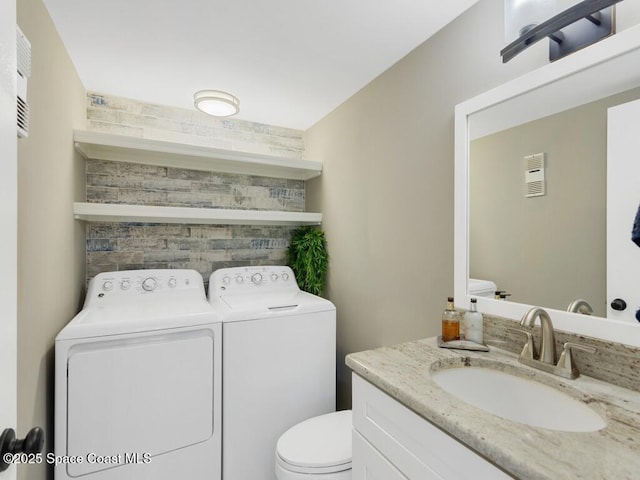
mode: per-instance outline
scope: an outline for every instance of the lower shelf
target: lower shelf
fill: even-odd
[[[153,223],[206,224],[267,225],[295,226],[300,225],[319,225],[322,221],[322,213],[224,209],[154,206],[119,204],[104,204],[96,203],[74,202],[74,218],[80,220],[91,222],[123,223],[128,222]]]

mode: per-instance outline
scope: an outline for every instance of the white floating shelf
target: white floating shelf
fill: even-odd
[[[301,225],[319,225],[322,221],[322,213],[223,209],[155,206],[74,202],[74,218],[91,222],[119,222],[162,223],[197,224],[227,224],[292,226]]]
[[[250,175],[301,180],[308,180],[321,175],[322,163],[313,161],[288,159],[267,155],[233,151],[208,147],[96,132],[75,130],[74,135],[75,148],[87,159],[118,161],[178,168]]]

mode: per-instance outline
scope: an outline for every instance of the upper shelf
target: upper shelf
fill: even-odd
[[[254,154],[207,147],[96,132],[75,130],[74,135],[75,148],[87,159],[119,161],[178,168],[260,176],[301,180],[308,180],[321,175],[323,165],[319,162],[289,159],[260,154]]]

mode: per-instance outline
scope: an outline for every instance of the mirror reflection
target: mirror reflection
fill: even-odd
[[[596,316],[607,317],[606,206],[607,184],[607,108],[640,98],[640,87],[549,116],[471,139],[469,149],[469,277],[494,282],[497,289],[506,292],[508,301],[543,306],[566,311],[572,302],[584,298]],[[485,130],[483,126],[476,124],[471,116],[471,133]],[[480,294],[493,296],[488,284],[478,284],[486,291]],[[633,221],[630,217],[629,229],[621,234],[628,235]]]

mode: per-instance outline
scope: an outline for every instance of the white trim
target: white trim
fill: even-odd
[[[20,425],[26,431],[17,431],[17,393],[18,389],[17,368],[17,302],[19,293],[25,290],[18,290],[18,218],[17,162],[16,117],[17,73],[16,58],[16,2],[11,0],[0,2],[0,60],[2,64],[2,72],[0,78],[0,221],[3,227],[3,234],[0,240],[0,302],[2,306],[2,314],[0,318],[0,363],[2,370],[2,385],[0,403],[0,432],[7,428],[12,428],[23,437],[30,425]],[[6,471],[0,474],[4,480],[15,480],[17,466],[10,465]]]
[[[454,292],[458,305],[468,305],[470,297],[467,293],[467,280],[469,275],[468,252],[468,142],[472,135],[477,136],[479,132],[473,132],[471,121],[493,119],[497,130],[555,113],[580,104],[620,92],[640,85],[640,70],[634,66],[640,65],[640,25],[637,25],[554,63],[545,66],[457,105],[455,111],[455,187]],[[570,313],[548,308],[557,329],[630,345],[640,347],[640,325]],[[478,298],[478,310],[492,315],[519,320],[532,305],[482,298]],[[508,118],[517,118],[512,122],[500,122]],[[533,111],[533,117],[524,113]]]

